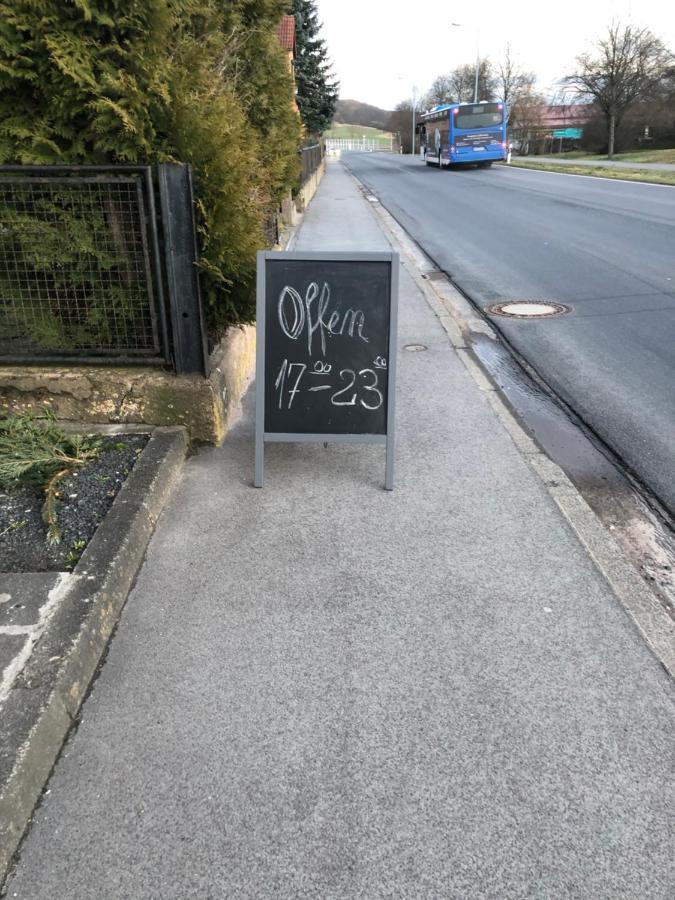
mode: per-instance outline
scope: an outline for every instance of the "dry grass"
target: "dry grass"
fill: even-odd
[[[99,454],[101,439],[68,434],[57,425],[52,415],[38,422],[28,413],[0,417],[0,488],[10,488],[16,485],[39,484],[44,492],[43,518],[48,527],[48,536],[50,543],[59,543],[60,532],[56,517],[59,484],[63,479]]]
[[[558,165],[551,163],[544,163],[532,162],[519,159],[512,159],[510,167],[524,168],[532,170],[545,171],[570,175],[592,176],[617,180],[667,185],[675,185],[675,171],[666,171],[635,169],[620,169],[598,166],[584,166],[581,161],[577,164],[568,164]]]
[[[675,148],[665,149],[630,151],[615,154],[613,160],[615,162],[658,163],[675,164]],[[582,151],[572,151],[561,154],[564,159],[594,160],[593,161],[607,160],[607,155],[594,155],[585,153]]]

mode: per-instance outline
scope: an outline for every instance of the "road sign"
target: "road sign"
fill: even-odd
[[[566,128],[562,129],[553,131],[553,137],[558,138],[562,138],[579,139],[582,137],[583,129],[579,128]]]

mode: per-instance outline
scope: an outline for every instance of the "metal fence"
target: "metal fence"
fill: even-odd
[[[303,185],[319,167],[322,161],[324,153],[324,148],[322,144],[318,143],[301,149],[302,175],[300,177]]]
[[[185,167],[82,166],[70,167],[0,166],[0,362],[55,362],[62,361],[171,364],[185,372],[184,340],[177,319],[201,316],[196,272],[187,286],[193,293],[191,313],[184,311],[190,299],[177,296],[177,265],[186,254],[196,262],[196,246],[177,248],[174,238],[177,213],[184,217],[186,204],[189,221],[180,238],[184,245],[194,233],[190,176]],[[155,193],[160,198],[161,216],[156,209]]]
[[[326,138],[325,142],[326,152],[331,153],[338,151],[385,152],[399,153],[400,149],[398,141],[393,134],[386,138]]]

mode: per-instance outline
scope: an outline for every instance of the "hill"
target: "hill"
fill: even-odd
[[[340,99],[337,104],[334,119],[334,124],[348,124],[372,127],[381,130],[386,130],[391,115],[391,111],[358,101],[346,99]]]
[[[385,131],[368,126],[357,125],[342,123],[333,123],[330,129],[322,134],[325,139],[338,139],[342,141],[337,146],[347,149],[357,149],[361,146],[365,149],[372,150],[397,151],[398,147],[397,136]]]

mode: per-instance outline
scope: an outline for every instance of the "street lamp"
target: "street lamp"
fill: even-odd
[[[480,66],[479,39],[479,27],[477,24],[476,29],[476,60],[474,84],[474,103],[478,103],[479,70]],[[450,22],[452,27],[463,27],[463,23]]]

